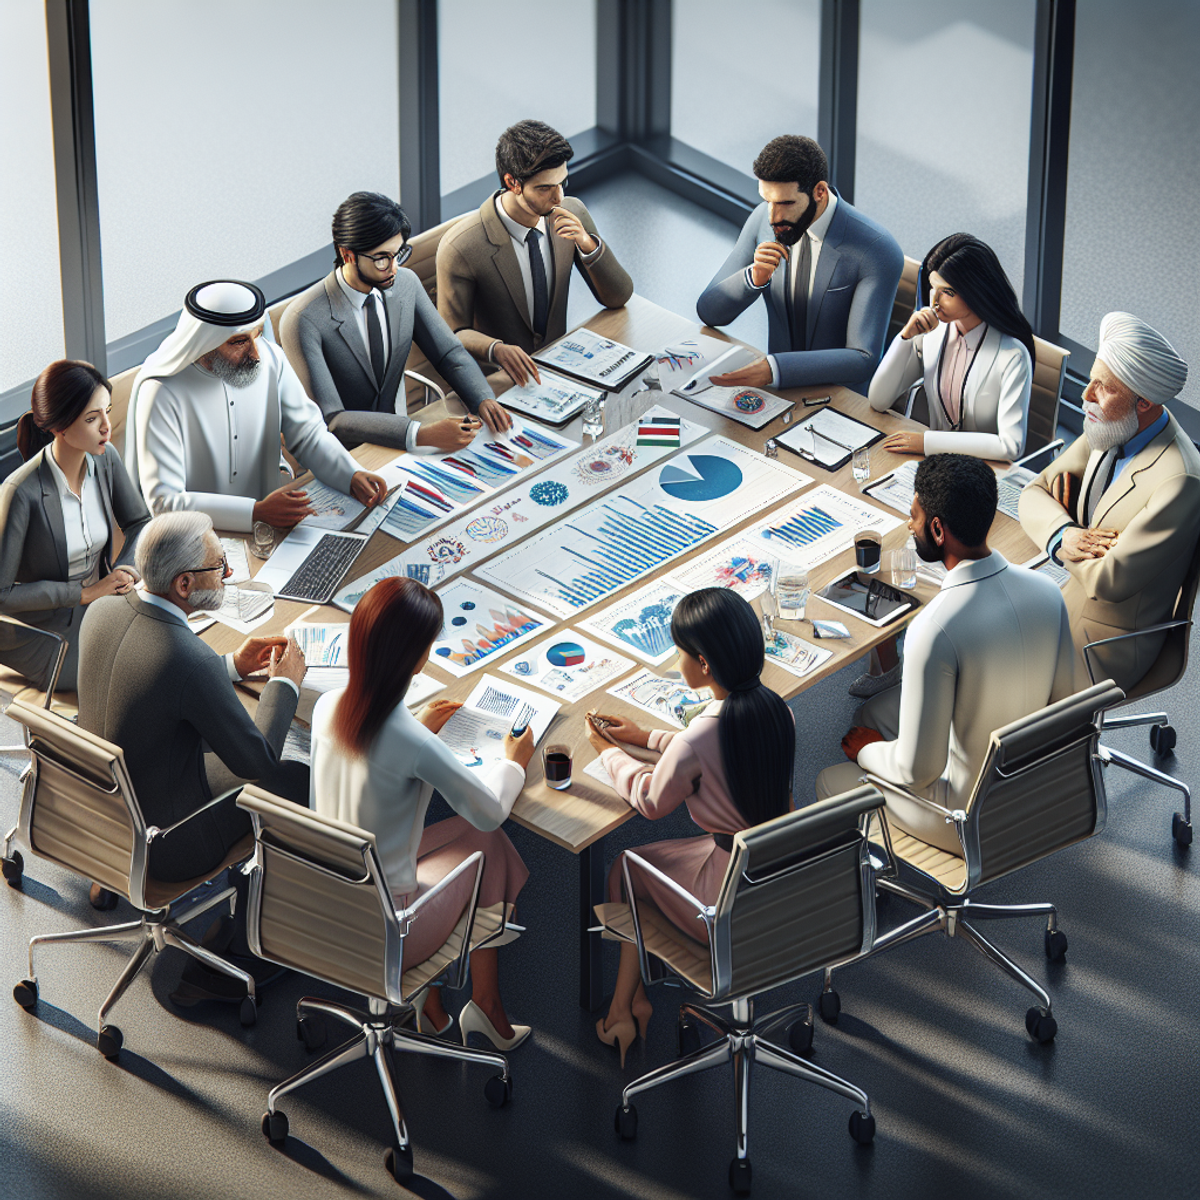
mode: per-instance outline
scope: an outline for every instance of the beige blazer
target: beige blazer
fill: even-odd
[[[550,231],[550,245],[554,267],[551,278],[547,328],[544,341],[534,333],[523,282],[510,235],[495,210],[495,192],[482,203],[478,212],[462,219],[444,235],[437,250],[437,302],[440,315],[475,359],[486,365],[488,348],[498,339],[531,353],[565,334],[568,295],[572,265],[576,264],[596,299],[607,308],[620,308],[632,295],[633,283],[606,242],[599,256],[586,266],[573,243]],[[576,216],[591,235],[598,237],[594,222],[584,204],[575,197],[564,197],[562,207]]]
[[[1167,425],[1131,462],[1101,496],[1091,527],[1117,530],[1117,544],[1102,558],[1063,563],[1072,577],[1064,589],[1077,654],[1076,687],[1086,686],[1088,679],[1081,649],[1085,644],[1170,620],[1200,532],[1200,453],[1172,416]],[[1035,543],[1044,548],[1059,529],[1071,524],[1088,525],[1083,516],[1087,494],[1102,455],[1091,452],[1085,436],[1079,438],[1023,490],[1018,509],[1023,528]],[[1159,654],[1164,634],[1130,640],[1102,652],[1100,670],[1127,691],[1145,675]],[[1050,495],[1051,480],[1066,472],[1082,482],[1070,513]]]

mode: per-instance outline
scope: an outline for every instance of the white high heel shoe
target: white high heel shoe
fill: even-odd
[[[500,1036],[486,1014],[471,999],[459,1013],[459,1024],[463,1045],[468,1046],[468,1038],[471,1033],[478,1033],[487,1038],[496,1049],[506,1052],[513,1049],[527,1039],[531,1032],[531,1026],[513,1024],[514,1036],[506,1039]]]
[[[447,1022],[442,1029],[434,1029],[431,1021],[424,1019],[424,1008],[431,989],[427,986],[414,995],[412,1000],[414,1024],[417,1032],[437,1036],[445,1036],[454,1026],[454,1017],[447,1013]]]

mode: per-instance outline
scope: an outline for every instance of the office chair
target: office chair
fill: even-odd
[[[965,941],[1034,994],[1039,1003],[1026,1012],[1026,1031],[1039,1043],[1050,1043],[1058,1032],[1048,993],[976,928],[974,921],[1041,916],[1048,918],[1043,950],[1051,961],[1062,961],[1068,948],[1067,937],[1058,929],[1056,907],[1048,903],[1005,905],[978,903],[973,896],[979,888],[1102,831],[1106,817],[1106,798],[1101,769],[1111,756],[1099,743],[1103,713],[1125,697],[1112,681],[1103,681],[993,732],[987,756],[964,810],[949,810],[900,786],[867,773],[863,777],[886,795],[899,795],[941,816],[956,829],[962,853],[952,853],[890,826],[884,814],[883,833],[895,873],[878,877],[878,887],[921,906],[922,914],[878,936],[863,958],[937,931]],[[824,1021],[835,1024],[842,1004],[827,968],[818,1007]]]
[[[11,616],[0,614],[0,622],[13,625],[33,634],[51,639],[57,646],[56,656],[45,694],[44,707],[50,709],[60,672],[68,650],[68,642],[60,634],[25,623]],[[14,826],[6,833],[3,843],[3,852],[0,858],[0,870],[9,886],[20,888],[23,879],[24,861],[21,851],[12,849],[12,843],[18,832],[18,826]],[[31,688],[28,681],[10,668],[0,668],[0,688],[6,692],[9,704]],[[0,747],[0,755],[29,754],[29,748],[25,740],[17,744]]]
[[[12,994],[19,1005],[32,1012],[40,997],[33,955],[38,945],[53,943],[134,941],[137,948],[99,1010],[97,1048],[110,1062],[117,1059],[124,1040],[122,1030],[104,1020],[151,957],[171,945],[211,968],[242,982],[248,990],[239,1010],[243,1027],[256,1021],[255,983],[250,976],[200,945],[181,927],[228,899],[233,913],[235,888],[227,887],[177,913],[170,906],[251,853],[251,835],[240,840],[217,866],[192,880],[170,882],[155,880],[148,872],[149,849],[156,839],[177,834],[186,838],[186,825],[196,813],[165,829],[146,826],[120,748],[53,713],[16,700],[6,714],[24,726],[32,760],[22,795],[19,827],[22,840],[33,853],[124,896],[142,915],[135,921],[68,932],[38,935],[30,940],[28,977],[17,984]],[[224,799],[224,795],[213,799],[201,812]]]
[[[385,1156],[385,1168],[400,1182],[413,1174],[413,1150],[394,1080],[393,1049],[462,1062],[490,1065],[501,1071],[485,1083],[485,1096],[493,1106],[502,1107],[512,1096],[507,1059],[500,1053],[459,1046],[398,1026],[410,1014],[416,993],[442,979],[455,989],[465,983],[470,950],[504,933],[504,912],[476,908],[485,857],[477,851],[408,908],[397,910],[383,875],[372,834],[347,823],[327,818],[249,785],[237,802],[252,815],[255,851],[248,912],[249,943],[256,955],[366,996],[366,1010],[315,997],[303,997],[297,1005],[297,1035],[311,1050],[323,1043],[325,1019],[351,1026],[353,1037],[271,1090],[261,1131],[275,1145],[288,1137],[289,1119],[277,1106],[284,1094],[364,1056],[373,1060],[393,1124],[394,1143]],[[464,874],[473,879],[472,896],[449,939],[433,957],[406,970],[403,962],[405,935],[427,906]]]
[[[622,857],[627,903],[596,905],[603,932],[637,945],[644,983],[662,982],[664,971],[697,991],[707,1004],[683,1003],[678,1016],[680,1058],[645,1075],[625,1087],[615,1115],[615,1131],[626,1141],[637,1136],[638,1116],[632,1097],[671,1080],[732,1062],[735,1088],[736,1152],[729,1169],[729,1184],[738,1195],[750,1192],[751,1168],[747,1145],[750,1074],[755,1062],[833,1091],[862,1106],[850,1115],[850,1134],[862,1145],[873,1140],[875,1125],[867,1095],[861,1089],[799,1056],[812,1046],[812,1008],[797,1003],[755,1020],[753,999],[761,993],[786,984],[829,963],[851,960],[870,948],[875,933],[874,871],[865,831],[867,815],[879,810],[884,799],[875,788],[862,787],[785,815],[734,836],[734,848],[716,905],[706,906],[632,850]],[[638,875],[648,876],[694,906],[708,938],[705,946],[684,935],[650,900],[638,896],[634,883]],[[767,1032],[788,1024],[790,1051],[768,1039]],[[700,1026],[718,1035],[715,1043],[700,1046]],[[728,1008],[727,1014],[715,1012],[712,1005]]]
[[[1089,643],[1084,648],[1085,663],[1091,680],[1103,672],[1101,648],[1161,633],[1166,635],[1157,657],[1145,676],[1130,688],[1126,696],[1126,704],[1141,700],[1172,687],[1182,679],[1187,670],[1193,610],[1200,582],[1200,543],[1199,539],[1176,600],[1171,620],[1143,629]],[[1105,747],[1110,762],[1131,772],[1181,792],[1184,799],[1183,811],[1173,813],[1172,836],[1181,849],[1190,846],[1193,839],[1189,786],[1183,781],[1156,769],[1127,754]],[[1177,742],[1176,730],[1168,723],[1168,714],[1162,711],[1104,717],[1104,730],[1150,725],[1149,739],[1152,750],[1160,756],[1172,753]]]

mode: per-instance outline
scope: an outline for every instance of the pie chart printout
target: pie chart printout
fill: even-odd
[[[574,666],[584,662],[586,656],[583,648],[575,642],[560,642],[550,647],[546,652],[547,659],[553,665],[559,667]]]
[[[677,500],[695,503],[717,500],[735,491],[743,482],[743,473],[736,464],[724,458],[703,454],[686,455],[685,461],[692,468],[690,473],[679,460],[663,467],[658,482],[664,492]]]

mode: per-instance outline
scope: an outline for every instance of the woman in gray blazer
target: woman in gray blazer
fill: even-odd
[[[61,359],[45,369],[34,384],[31,409],[18,422],[18,448],[26,462],[0,484],[0,611],[32,626],[63,635],[69,647],[58,682],[60,691],[76,689],[78,632],[85,606],[101,596],[128,592],[139,579],[132,563],[137,537],[151,516],[111,442],[110,404],[111,384],[89,363]],[[0,661],[42,688],[48,685],[57,649],[49,640],[5,622],[0,624]],[[114,534],[121,530],[125,542],[114,561]]]

